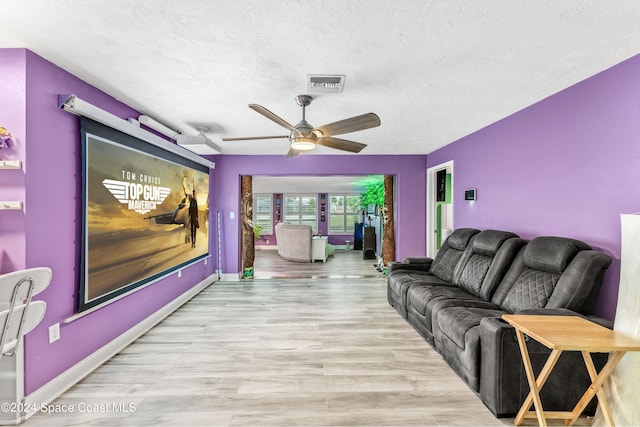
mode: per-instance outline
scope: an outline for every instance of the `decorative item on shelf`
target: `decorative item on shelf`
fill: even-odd
[[[276,205],[275,214],[275,222],[277,223],[281,222],[281,209],[280,211],[281,203],[281,194],[276,194],[275,197],[275,207]]]
[[[11,134],[6,128],[1,125],[0,126],[0,149],[4,148],[8,148],[14,144],[14,140]]]

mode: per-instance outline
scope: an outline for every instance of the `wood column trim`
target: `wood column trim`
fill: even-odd
[[[395,261],[395,231],[394,208],[394,176],[390,175],[384,175],[384,203],[382,215],[383,223],[383,232],[382,255],[383,263],[385,266],[390,262]]]
[[[252,176],[241,176],[241,197],[242,239],[242,273],[245,278],[245,269],[253,268],[255,256],[255,248],[253,228],[252,209]],[[251,271],[251,277],[253,277],[253,271]]]

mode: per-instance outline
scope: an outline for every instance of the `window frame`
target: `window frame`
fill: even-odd
[[[360,193],[353,192],[349,193],[340,192],[342,193],[330,193],[327,195],[329,208],[328,217],[328,234],[335,235],[352,235],[354,232],[354,228],[361,218],[361,212],[350,212],[346,209],[341,213],[331,213],[331,203],[332,197],[343,197],[344,199],[345,207],[348,206],[348,197],[355,197],[359,200],[361,196]],[[332,223],[332,217],[338,217],[342,217],[342,225],[343,223],[342,231],[333,231],[331,227]],[[354,217],[354,226],[349,229],[349,223],[347,219],[351,216]]]
[[[309,211],[304,213],[302,201],[305,198],[311,198],[315,199],[314,212],[314,223],[312,226],[312,233],[315,234],[318,232],[319,222],[318,220],[319,210],[318,206],[319,202],[319,195],[316,193],[285,193],[283,194],[282,210],[282,221],[294,224],[299,224],[312,225],[307,222],[303,222],[303,215],[306,214],[306,216],[310,215]],[[297,214],[295,213],[288,212],[288,207],[287,198],[298,198],[298,210]],[[298,215],[297,221],[291,221],[290,217],[294,215]]]
[[[261,234],[264,235],[274,235],[274,216],[273,199],[273,195],[268,193],[257,193],[252,195],[252,219],[254,224],[260,223],[263,227]],[[269,217],[269,228],[266,228],[262,223],[258,221],[257,215],[266,216],[266,212],[259,212],[257,208],[257,198],[268,198],[269,200],[268,207],[269,205],[268,219]]]

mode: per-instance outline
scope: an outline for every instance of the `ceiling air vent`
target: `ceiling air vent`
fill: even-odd
[[[331,75],[309,74],[307,77],[307,89],[308,93],[340,93],[343,91],[346,75]]]

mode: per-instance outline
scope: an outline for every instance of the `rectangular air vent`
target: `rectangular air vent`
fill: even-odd
[[[346,75],[332,75],[310,74],[307,77],[307,89],[308,93],[340,93],[343,91]]]

